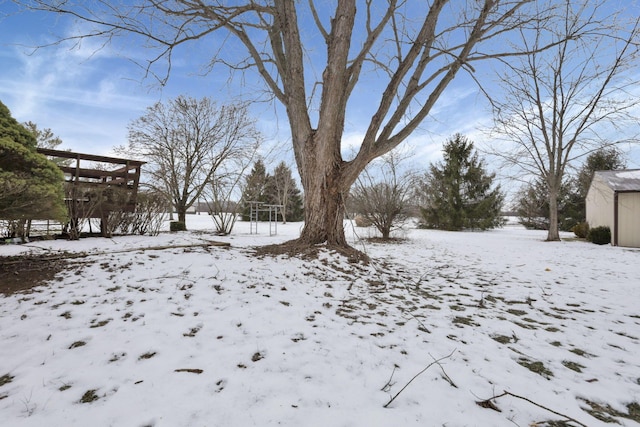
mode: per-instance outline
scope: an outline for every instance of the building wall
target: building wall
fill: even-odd
[[[586,218],[590,228],[601,226],[609,226],[613,234],[614,228],[614,194],[613,190],[596,176],[595,176],[587,194],[586,201]]]
[[[618,245],[628,247],[640,247],[640,192],[635,192],[631,193],[618,193]]]

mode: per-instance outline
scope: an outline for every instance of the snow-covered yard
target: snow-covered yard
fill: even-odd
[[[260,224],[259,235],[250,234],[248,223],[238,223],[234,235],[219,238],[206,229],[213,225],[206,216],[191,215],[186,219],[190,232],[162,234],[156,237],[91,238],[77,242],[51,241],[0,247],[0,256],[24,253],[88,252],[89,256],[69,260],[68,269],[34,292],[0,296],[0,424],[4,426],[442,426],[601,426],[606,418],[631,427],[640,420],[640,251],[573,241],[544,243],[545,233],[513,227],[481,233],[410,230],[402,244],[352,243],[374,259],[370,266],[350,264],[346,259],[324,250],[318,259],[256,257],[253,246],[282,242],[296,236],[302,224],[278,225],[278,236],[269,236],[268,224]],[[231,242],[230,248],[206,245],[211,241]],[[506,391],[510,393],[493,401],[485,401]]]

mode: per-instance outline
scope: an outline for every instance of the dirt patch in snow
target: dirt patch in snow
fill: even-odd
[[[4,257],[0,258],[0,293],[7,296],[17,292],[29,291],[36,287],[54,279],[57,274],[66,269],[67,265],[65,258],[58,256],[54,257],[48,256],[19,256],[15,257]]]

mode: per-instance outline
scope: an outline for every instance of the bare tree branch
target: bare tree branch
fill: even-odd
[[[456,350],[454,350],[446,356],[436,359],[435,359],[419,372],[415,375],[395,394],[390,399],[383,407],[388,408],[397,398],[416,378],[428,370],[431,366],[436,365],[440,366],[440,361],[450,358],[454,354]]]

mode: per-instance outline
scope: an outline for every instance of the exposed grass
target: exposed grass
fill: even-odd
[[[503,335],[493,335],[495,336],[491,336],[491,338],[498,342],[502,344],[508,344],[512,341],[512,337],[507,336]]]
[[[192,327],[189,332],[185,333],[183,333],[183,336],[188,337],[195,337],[201,328],[199,327]]]
[[[518,326],[519,326],[524,329],[530,329],[532,330],[537,329],[537,326],[528,323],[518,322],[512,322],[515,324]]]
[[[471,317],[464,317],[456,316],[452,321],[453,324],[458,325],[479,326],[479,324],[474,321]]]
[[[550,380],[553,375],[552,371],[546,368],[542,362],[538,361],[532,361],[526,358],[519,358],[517,363],[535,373],[545,378]]]
[[[627,405],[628,413],[628,418],[635,421],[640,423],[640,404],[637,402],[633,402]]]
[[[99,321],[93,320],[90,326],[90,328],[97,328],[102,327],[106,325],[110,322],[111,319],[106,319],[108,320]]]
[[[0,377],[0,387],[12,382],[12,381],[15,377],[7,373],[7,374],[4,375]]]
[[[575,354],[586,358],[595,357],[595,355],[589,353],[581,349],[578,348],[574,348],[570,350],[569,351]]]
[[[115,362],[126,356],[126,353],[122,353],[118,354],[114,353],[108,361],[109,363]]]
[[[90,389],[92,390],[87,390],[83,395],[79,402],[80,403],[90,403],[95,401],[99,399],[100,398],[96,393],[97,389]]]
[[[576,362],[564,360],[562,363],[567,368],[579,373],[586,367]]]
[[[148,352],[139,356],[138,360],[145,360],[149,359],[153,357],[158,353],[156,352]]]
[[[632,402],[626,405],[628,412],[626,413],[621,412],[613,408],[608,404],[599,403],[585,399],[580,399],[590,406],[590,408],[581,408],[584,410],[595,418],[607,423],[613,423],[620,424],[614,417],[625,418],[640,423],[640,404],[637,402]]]
[[[178,369],[175,369],[174,372],[178,372],[178,373],[182,372],[198,374],[204,373],[202,369],[187,368],[182,368]]]

